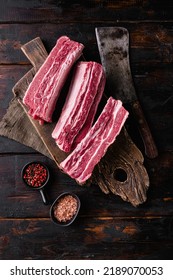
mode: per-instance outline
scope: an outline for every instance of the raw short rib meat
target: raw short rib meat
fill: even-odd
[[[59,119],[52,133],[52,136],[55,140],[60,149],[66,152],[70,152],[84,137],[92,125],[97,109],[99,103],[103,94],[105,83],[105,76],[102,65],[98,63],[90,61],[90,62],[82,62],[78,62],[75,68],[67,97]]]
[[[43,64],[39,70],[34,77],[27,90],[23,99],[23,103],[29,108],[29,114],[34,118],[40,120],[40,123],[52,121],[52,117],[59,94],[64,84],[67,77],[72,66],[75,62],[81,55],[84,47],[83,44],[71,40],[66,36],[62,36],[57,40],[56,44]]]
[[[81,184],[83,184],[90,177],[95,166],[105,154],[108,148],[115,140],[126,120],[128,116],[128,112],[126,110],[122,105],[122,102],[119,100],[115,100],[114,98],[110,97],[107,102],[102,112],[96,122],[88,132],[81,142],[65,160],[61,162],[60,167],[62,170]]]

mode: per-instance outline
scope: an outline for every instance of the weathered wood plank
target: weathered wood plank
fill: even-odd
[[[173,16],[173,5],[171,1],[167,1],[165,5],[165,1],[159,0],[160,1],[152,0],[144,0],[140,1],[136,0],[124,1],[105,1],[101,0],[89,1],[82,1],[78,0],[74,1],[52,1],[50,0],[46,1],[32,0],[28,2],[27,0],[14,1],[10,0],[10,1],[1,0],[0,21],[1,22],[61,22],[62,20],[69,23],[70,22],[94,21],[99,22],[105,21],[130,20],[172,20]]]
[[[173,154],[167,153],[156,160],[147,162],[147,168],[150,178],[150,188],[147,195],[147,202],[139,207],[135,208],[129,203],[123,201],[120,197],[110,194],[107,195],[102,193],[98,186],[94,185],[87,187],[77,185],[77,183],[65,174],[61,173],[53,161],[41,155],[9,155],[0,157],[0,189],[1,197],[0,218],[4,217],[8,218],[13,217],[17,218],[26,217],[33,217],[37,218],[42,217],[48,218],[50,205],[46,206],[42,202],[40,194],[34,191],[28,190],[23,183],[21,177],[21,172],[22,168],[27,162],[35,160],[41,160],[49,166],[51,173],[51,180],[46,189],[50,202],[53,202],[60,193],[66,191],[71,191],[77,193],[81,200],[81,215],[92,218],[97,217],[144,217],[169,215],[173,217],[173,191],[172,186],[173,174],[171,171],[173,164]]]
[[[0,27],[1,32],[0,55],[0,60],[1,64],[19,63],[20,64],[28,63],[28,61],[20,49],[23,44],[37,37],[41,38],[48,52],[52,49],[58,37],[65,35],[69,36],[73,39],[83,43],[85,45],[84,54],[87,60],[99,60],[98,50],[95,35],[95,27],[102,26],[121,26],[127,28],[130,34],[130,59],[132,63],[148,63],[151,65],[157,63],[162,63],[164,62],[170,64],[173,62],[173,48],[172,44],[173,38],[172,23],[162,22],[164,23],[137,23],[117,22],[113,21],[108,24],[104,23],[97,24],[92,22],[90,23],[74,23],[70,24],[62,23],[57,24],[45,23],[43,28],[43,24],[1,24]]]
[[[172,240],[173,236],[173,223],[172,218],[164,218],[160,217],[156,218],[140,219],[132,219],[124,218],[120,219],[112,218],[99,218],[93,219],[80,216],[70,227],[64,228],[57,227],[48,219],[19,219],[1,220],[0,235],[0,259],[172,259],[173,255],[173,244]]]

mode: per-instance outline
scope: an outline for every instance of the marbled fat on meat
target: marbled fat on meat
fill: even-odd
[[[75,139],[74,140],[72,147],[72,150],[80,143],[87,133],[92,126],[97,110],[99,104],[101,100],[104,90],[106,80],[104,72],[102,76],[102,77],[98,86],[97,94],[96,95],[92,104],[86,120],[82,128],[79,132]]]
[[[105,76],[102,65],[98,63],[90,61],[91,62],[78,62],[75,68],[67,97],[62,112],[53,132],[52,135],[60,149],[66,152],[70,152],[73,145],[73,148],[83,139],[90,128],[91,128],[97,109],[99,103],[103,94],[105,83]]]
[[[76,42],[72,40],[66,36],[62,36],[57,40],[56,44],[43,64],[38,71],[34,77],[27,90],[23,99],[23,103],[29,108],[29,114],[34,118],[40,120],[41,123],[45,121],[50,123],[52,120],[52,115],[54,111],[57,100],[71,68],[76,61],[81,55],[84,47],[83,44]]]
[[[63,171],[75,179],[81,184],[86,182],[92,174],[92,172],[95,166],[101,159],[105,154],[108,148],[115,140],[126,120],[128,116],[128,113],[122,105],[122,103],[120,100],[116,100],[110,97],[107,102],[104,108],[97,121],[89,131],[85,137],[81,142],[75,149],[60,165]]]

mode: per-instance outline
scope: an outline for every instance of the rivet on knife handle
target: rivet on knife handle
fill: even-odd
[[[158,156],[158,151],[151,133],[149,127],[147,123],[143,112],[140,104],[138,100],[132,104],[132,110],[138,125],[141,136],[142,137],[145,148],[145,153],[148,158],[154,158]]]

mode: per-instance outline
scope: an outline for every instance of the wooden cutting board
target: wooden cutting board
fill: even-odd
[[[105,194],[111,193],[121,196],[122,200],[129,201],[132,205],[136,206],[146,201],[147,197],[146,193],[149,186],[149,178],[146,170],[143,164],[144,159],[142,154],[135,144],[133,142],[124,127],[114,143],[108,150],[106,154],[95,168],[90,182],[98,185]],[[38,37],[33,40],[20,47],[32,64],[33,68],[20,79],[13,88],[13,92],[23,110],[27,115],[39,138],[42,146],[44,144],[45,151],[43,151],[43,154],[49,153],[51,157],[59,167],[60,162],[64,160],[67,156],[67,154],[60,150],[51,136],[51,134],[55,126],[56,122],[40,125],[37,120],[33,120],[28,114],[27,109],[22,102],[22,99],[28,86],[32,80],[35,74],[43,63],[48,55],[44,46],[40,38]]]

